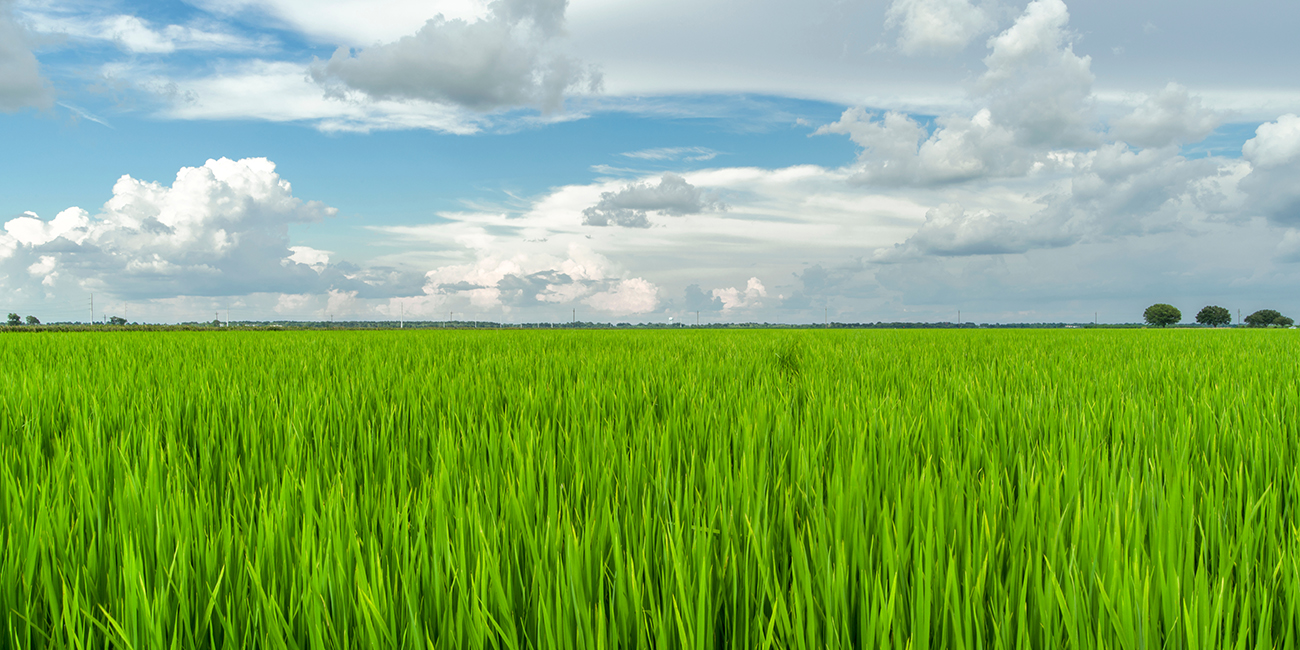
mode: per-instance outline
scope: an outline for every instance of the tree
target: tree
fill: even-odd
[[[127,320],[124,318],[116,316],[111,316],[109,320],[109,324],[117,326],[122,326],[127,324]]]
[[[1152,305],[1145,310],[1144,314],[1144,318],[1146,322],[1152,325],[1163,327],[1168,325],[1175,324],[1181,321],[1181,312],[1176,308],[1168,304],[1159,303]]]
[[[31,326],[40,325],[40,321],[36,316],[28,315],[25,321],[27,325]]]
[[[1196,315],[1196,322],[1205,325],[1216,327],[1227,325],[1231,323],[1231,314],[1229,310],[1225,308],[1217,306],[1206,306]]]
[[[1244,319],[1246,324],[1251,327],[1258,327],[1277,326],[1288,327],[1295,322],[1284,316],[1275,310],[1269,309],[1262,309],[1251,314]]]
[[[8,316],[7,322],[9,326],[21,326],[21,320],[20,316],[16,313],[9,313]]]

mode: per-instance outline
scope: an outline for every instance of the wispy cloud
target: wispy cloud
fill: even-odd
[[[642,160],[659,161],[704,161],[711,160],[721,153],[705,147],[693,146],[691,147],[668,147],[654,148],[622,153],[620,155],[625,157]]]

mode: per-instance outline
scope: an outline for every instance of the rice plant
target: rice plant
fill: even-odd
[[[1299,345],[1286,331],[932,331],[132,332],[0,336],[0,643],[11,648],[1296,648],[1300,621]]]

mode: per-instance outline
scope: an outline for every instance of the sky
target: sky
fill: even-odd
[[[0,310],[62,323],[118,316],[143,323],[220,320],[491,320],[501,322],[823,322],[962,321],[969,322],[1136,322],[1152,302],[1175,304],[1188,322],[1206,305],[1300,313],[1300,89],[1293,62],[1300,58],[1300,3],[1278,0],[1209,1],[731,0],[196,0],[140,3],[123,0],[0,0]]]

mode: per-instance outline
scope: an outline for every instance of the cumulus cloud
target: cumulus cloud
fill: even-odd
[[[988,41],[990,52],[984,60],[987,70],[977,83],[977,94],[987,100],[995,121],[1012,129],[1021,144],[1040,147],[1074,147],[1096,143],[1097,137],[1093,130],[1091,57],[1075,55],[1070,39],[1068,9],[1062,0],[1036,0],[1029,4],[1013,26]]]
[[[289,262],[305,265],[315,269],[318,273],[323,271],[328,264],[330,259],[331,251],[318,250],[307,246],[291,246],[287,249],[293,253],[285,259]]]
[[[984,9],[973,5],[966,0],[894,0],[886,13],[886,26],[898,28],[899,33],[897,44],[901,51],[910,55],[944,53],[963,49],[975,37],[993,27],[993,21]]]
[[[1218,127],[1222,119],[1220,114],[1203,106],[1201,99],[1190,95],[1186,88],[1172,82],[1159,92],[1149,96],[1130,113],[1111,123],[1110,135],[1116,139],[1142,147],[1160,147],[1201,141]]]
[[[988,40],[990,53],[983,59],[987,69],[974,86],[972,99],[986,104],[972,116],[948,115],[937,117],[933,131],[899,112],[874,113],[861,108],[848,109],[837,122],[820,127],[816,134],[844,134],[863,149],[859,157],[859,180],[874,184],[897,185],[930,185],[961,182],[979,178],[1019,176],[1053,164],[1052,150],[1095,144],[1099,140],[1092,126],[1092,76],[1089,57],[1074,54],[1067,29],[1069,14],[1061,0],[1034,0],[1010,28]]]
[[[316,221],[335,213],[333,208],[294,197],[289,183],[278,176],[273,162],[260,158],[235,161],[224,159],[207,161],[203,166],[182,168],[171,186],[124,176],[113,186],[113,196],[94,217],[79,208],[68,208],[48,223],[29,213],[6,222],[3,229],[12,242],[4,256],[17,259],[39,258],[42,270],[68,269],[84,282],[102,286],[121,296],[166,297],[181,295],[229,295],[278,290],[289,292],[323,288],[319,272],[323,252],[300,246],[296,251],[288,246],[287,228],[290,224]]]
[[[558,52],[556,42],[562,31],[567,0],[497,0],[489,5],[489,15],[479,20],[445,19],[441,14],[425,23],[416,33],[396,41],[357,50],[338,48],[328,61],[316,61],[309,74],[331,94],[342,97],[356,92],[371,99],[404,101],[415,100],[460,106],[479,111],[539,105],[545,112],[561,109],[565,94],[574,91],[597,92],[601,86],[600,72]]]
[[[1263,124],[1257,128],[1255,137],[1244,143],[1242,152],[1244,157],[1257,169],[1270,169],[1292,164],[1300,157],[1300,118],[1293,114],[1285,114],[1275,121]]]
[[[1276,223],[1291,226],[1300,225],[1300,187],[1295,182],[1300,176],[1300,118],[1293,114],[1280,116],[1276,121],[1263,124],[1257,128],[1255,137],[1245,143],[1242,150],[1243,158],[1251,164],[1251,171],[1240,182],[1240,187],[1249,197],[1248,204],[1251,210],[1268,218]]]
[[[721,302],[724,311],[754,308],[762,305],[762,298],[767,297],[767,290],[758,277],[750,277],[744,289],[732,287],[713,289],[712,296]]]
[[[54,97],[47,81],[41,76],[39,63],[31,50],[31,43],[25,28],[17,22],[12,12],[12,1],[0,0],[0,111],[11,112],[30,107],[48,108],[53,105]]]
[[[681,216],[700,213],[706,210],[719,209],[721,204],[708,198],[703,191],[676,174],[665,173],[657,185],[652,186],[647,183],[632,184],[617,192],[603,192],[599,203],[583,210],[583,225],[604,226],[614,225],[626,227],[649,228],[648,212],[657,212],[662,215]]]
[[[1016,145],[1014,131],[994,122],[990,110],[981,110],[971,118],[944,116],[936,120],[937,127],[932,134],[908,116],[895,112],[887,112],[879,119],[861,107],[846,110],[839,121],[819,128],[817,134],[836,133],[847,134],[853,142],[863,148],[858,169],[858,180],[874,184],[897,185],[930,185],[959,182],[983,177],[1019,175],[1029,171],[1035,162],[1033,153]]]

